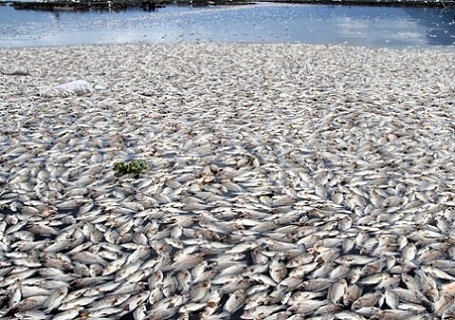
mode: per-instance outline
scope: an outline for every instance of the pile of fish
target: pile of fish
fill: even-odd
[[[0,117],[2,121],[0,140],[0,315],[1,319],[438,319],[455,318],[455,171],[454,52],[373,50],[343,46],[204,44],[134,45],[0,50],[0,95]],[[135,160],[146,161],[148,169],[138,175],[120,175],[114,171],[114,163]]]

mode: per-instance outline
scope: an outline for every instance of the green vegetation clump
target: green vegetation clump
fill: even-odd
[[[136,160],[135,160],[126,163],[124,162],[118,162],[114,164],[114,171],[115,171],[120,175],[128,174],[133,173],[136,175],[138,175],[149,167],[147,165],[144,161]]]

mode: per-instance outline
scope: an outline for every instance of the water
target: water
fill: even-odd
[[[147,12],[134,8],[119,12],[98,11],[86,12],[55,12],[16,10],[10,6],[0,6],[0,47],[16,47],[143,42],[152,43],[173,43],[182,41],[271,43],[280,42],[292,43],[297,42],[317,44],[346,44],[371,47],[407,48],[411,47],[428,48],[442,48],[455,49],[455,9],[352,6],[260,3],[255,5],[220,7],[190,7],[168,6],[152,12]]]

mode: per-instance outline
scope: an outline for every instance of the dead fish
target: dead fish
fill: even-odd
[[[370,318],[372,320],[393,320],[406,319],[410,319],[410,316],[414,313],[409,311],[403,310],[395,309],[393,310],[381,310]]]
[[[276,312],[287,308],[287,306],[279,305],[272,305],[268,306],[258,306],[254,308],[250,309],[244,311],[240,317],[242,319],[263,319]]]
[[[33,296],[22,300],[10,307],[6,315],[10,315],[14,314],[18,312],[23,312],[31,310],[36,309],[43,305],[44,301],[49,297],[46,296]]]
[[[22,297],[22,286],[20,280],[17,280],[15,284],[13,286],[8,292],[8,307],[11,308],[21,301]]]
[[[116,272],[125,264],[127,257],[125,254],[124,256],[120,257],[113,261],[109,262],[103,270],[102,275],[105,276],[110,275]]]
[[[54,289],[49,296],[43,304],[43,308],[46,308],[46,312],[50,312],[55,309],[62,303],[63,299],[67,296],[68,292],[68,287],[64,286]]]
[[[145,303],[148,298],[150,294],[150,291],[146,290],[133,295],[126,300],[126,301],[122,303],[122,307],[124,310],[131,311],[135,310]]]
[[[266,290],[253,293],[249,294],[248,291],[246,292],[247,296],[244,306],[243,305],[244,310],[246,310],[254,308],[261,305],[268,304],[273,304],[272,301],[276,303],[278,303],[283,296],[283,294],[276,295],[273,291],[269,296],[267,289]]]
[[[355,310],[367,307],[372,307],[376,305],[379,301],[382,295],[383,294],[379,292],[376,292],[372,293],[368,293],[361,296],[356,300],[352,303],[351,310]]]
[[[322,300],[326,293],[322,292],[318,292],[302,291],[295,291],[294,293],[293,291],[287,302],[288,305],[298,304],[298,303],[309,300],[315,300],[317,299]]]
[[[200,282],[193,286],[190,294],[191,300],[197,302],[202,300],[208,292],[211,286],[211,281],[207,280],[207,281]]]
[[[177,274],[178,285],[178,289],[183,293],[188,293],[190,289],[190,285],[192,281],[192,276],[190,272],[188,270],[184,269]]]
[[[361,293],[361,290],[359,286],[355,284],[353,284],[349,286],[348,287],[343,298],[343,303],[345,306],[349,306],[360,297]]]
[[[358,282],[362,284],[363,285],[376,285],[382,282],[387,275],[386,275],[382,273],[377,273],[365,277]]]
[[[430,266],[422,266],[422,270],[427,273],[434,277],[435,279],[439,279],[451,281],[455,281],[455,277],[454,277],[446,272],[438,268]]]
[[[334,314],[343,310],[345,308],[341,305],[339,304],[328,304],[321,306],[321,307],[312,313],[316,316],[320,315],[324,316],[330,314],[330,315]]]
[[[288,276],[291,277],[295,276],[298,277],[304,277],[312,272],[318,267],[322,264],[318,262],[312,262],[314,263],[310,263],[293,268],[289,271]]]
[[[224,310],[232,314],[233,313],[240,308],[242,304],[246,297],[245,291],[241,289],[236,291],[232,294],[229,297],[224,306]]]
[[[163,299],[164,295],[161,287],[158,286],[153,289],[152,289],[148,298],[148,303],[152,305]]]
[[[141,304],[134,310],[133,315],[134,320],[144,320],[146,316],[146,313],[145,313],[147,309],[145,304]]]
[[[176,292],[178,285],[177,279],[170,273],[168,273],[163,280],[162,292],[166,298],[169,298],[173,296]]]
[[[441,316],[445,310],[446,310],[451,307],[454,303],[453,293],[451,293],[444,292],[440,294],[439,299],[435,302],[434,306],[434,310],[437,315]]]
[[[416,246],[412,243],[408,243],[402,250],[402,255],[403,259],[410,261],[412,261],[414,260],[416,256],[417,250]]]
[[[334,304],[336,304],[340,302],[343,298],[346,292],[347,288],[347,283],[345,279],[341,279],[332,284],[329,289],[328,297],[330,301]]]
[[[117,315],[118,316],[123,313],[124,313],[124,309],[117,307],[106,307],[108,308],[104,308],[95,310],[91,310],[88,316],[88,318],[95,319],[106,319],[107,316],[112,317]]]
[[[439,296],[439,293],[436,282],[431,276],[427,276],[425,272],[421,270],[416,271],[416,272],[419,278],[419,282],[421,287],[422,287],[422,291],[425,297],[430,301],[434,303],[438,300]]]
[[[191,269],[193,268],[203,261],[204,257],[204,254],[200,253],[201,254],[193,254],[181,257],[179,257],[179,260],[175,261],[173,264],[166,268],[162,268],[163,271],[173,270],[176,271],[180,271],[184,269]]]
[[[77,298],[66,301],[68,302],[63,301],[58,307],[57,310],[64,311],[77,308],[78,307],[86,306],[92,303],[93,303],[93,297],[77,297]],[[67,300],[69,296],[69,293],[66,297]]]
[[[150,254],[151,250],[145,247],[141,246],[135,250],[132,254],[128,256],[125,263],[128,265],[133,264],[142,259],[146,257]]]
[[[305,301],[294,304],[287,309],[288,312],[294,313],[298,313],[306,316],[311,314],[318,309],[323,306],[327,304],[326,300],[319,301],[321,300],[307,300],[309,301]]]
[[[212,290],[208,295],[206,301],[206,306],[203,311],[201,315],[202,317],[206,317],[210,316],[215,313],[215,312],[218,308],[219,304],[221,300],[221,296],[219,292],[215,290]]]
[[[56,241],[52,244],[44,248],[43,252],[49,252],[54,253],[69,249],[74,245],[75,241],[76,240],[70,239],[61,239],[63,240]]]
[[[355,312],[347,311],[342,311],[337,313],[333,316],[337,317],[334,319],[347,320],[364,320],[368,319],[360,315]]]
[[[121,282],[123,281],[135,273],[138,272],[143,262],[142,261],[138,261],[135,263],[119,269],[115,274],[114,277],[114,281],[117,282]],[[113,269],[117,266],[112,265],[112,269]],[[105,275],[107,276],[102,276],[105,277],[109,277],[112,275]]]
[[[334,261],[340,264],[351,265],[365,265],[374,261],[376,259],[360,255],[344,255]]]
[[[67,310],[60,312],[52,317],[53,320],[70,320],[74,319],[79,316],[80,311],[84,308],[80,307],[76,307],[73,309]]]
[[[253,242],[244,242],[246,243],[241,243],[237,245],[226,251],[226,254],[234,254],[243,253],[247,251],[249,251],[257,247],[258,245],[257,243]]]
[[[104,276],[98,276],[94,277],[88,276],[90,277],[83,277],[75,279],[71,281],[71,285],[77,288],[85,288],[85,287],[93,285],[102,283],[106,281],[111,278]]]
[[[355,312],[360,315],[363,316],[367,317],[371,317],[373,315],[378,313],[381,309],[377,307],[364,307],[366,308],[361,308],[356,310]]]
[[[179,310],[180,313],[193,313],[201,310],[206,307],[206,303],[190,303],[183,305]]]
[[[22,284],[20,289],[22,296],[23,300],[25,298],[31,297],[35,295],[45,296],[46,294],[47,296],[50,294],[51,290],[42,288],[36,285],[31,285],[33,286]]]
[[[270,269],[269,272],[271,279],[277,283],[279,283],[283,280],[284,280],[287,274],[287,269],[283,263],[279,261],[275,260],[273,260],[270,265]]]
[[[304,281],[300,284],[298,286],[299,289],[306,291],[320,291],[324,290],[328,288],[334,283],[334,279],[312,279],[310,280]]]
[[[108,262],[103,259],[99,256],[90,252],[84,251],[80,251],[82,252],[78,252],[73,255],[72,254],[72,259],[73,259],[82,263],[87,264],[94,264],[98,263],[102,265],[103,266],[107,266]]]
[[[409,302],[414,303],[426,305],[430,305],[429,301],[418,291],[411,290],[400,288],[391,288],[390,291],[397,295],[400,300]]]
[[[288,277],[283,280],[278,284],[277,289],[283,291],[291,291],[300,285],[303,281],[302,282],[302,277],[295,276],[292,276]]]
[[[269,285],[269,286],[274,287],[278,284],[268,276],[264,274],[257,273],[253,273],[253,274],[248,275],[248,277],[258,283]]]
[[[129,294],[129,295],[133,294],[137,294],[137,293],[142,291],[146,288],[147,284],[148,283],[143,282],[139,282],[137,283],[127,283],[123,285],[117,289],[112,292],[112,294],[116,295]]]
[[[393,292],[389,290],[386,290],[383,297],[386,304],[392,309],[397,309],[399,304],[399,297]]]
[[[168,306],[170,307],[162,308],[154,308],[147,313],[145,318],[143,319],[152,320],[164,320],[169,318],[173,316],[178,312],[179,306]]]

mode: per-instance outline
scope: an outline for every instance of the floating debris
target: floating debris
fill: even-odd
[[[139,174],[148,168],[146,162],[142,161],[140,161],[134,160],[136,161],[126,162],[118,162],[114,164],[114,171],[115,171],[119,174],[128,174],[133,173],[137,175]]]

